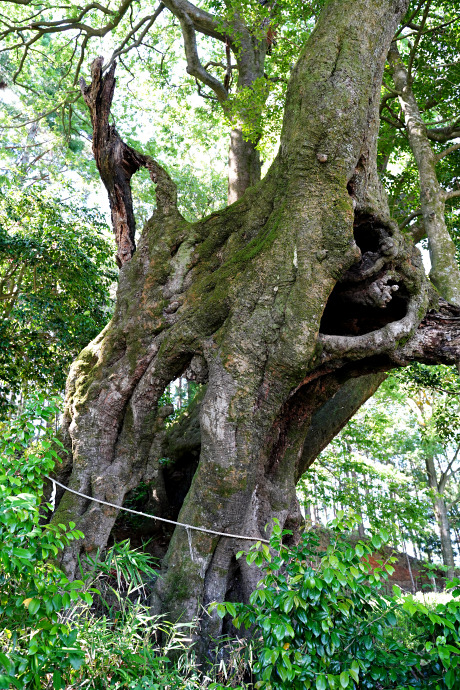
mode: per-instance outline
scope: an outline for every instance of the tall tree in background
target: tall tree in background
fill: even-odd
[[[450,517],[459,500],[459,389],[457,371],[450,368],[418,365],[390,377],[373,397],[346,426],[304,476],[299,484],[301,496],[314,497],[316,515],[320,513],[325,524],[324,511],[341,505],[362,515],[364,523],[373,531],[383,527],[389,531],[394,548],[405,550],[407,542],[412,542],[415,553],[430,558],[435,544],[451,579],[454,575],[454,551],[451,534]]]
[[[154,512],[188,524],[260,538],[272,516],[294,531],[301,520],[295,490],[297,480],[354,412],[374,392],[386,370],[414,361],[455,363],[460,357],[459,309],[443,301],[427,281],[419,252],[392,219],[377,171],[377,144],[382,77],[388,52],[408,5],[404,0],[332,0],[325,5],[289,79],[279,151],[266,176],[229,207],[195,223],[187,223],[178,211],[175,185],[162,165],[124,143],[108,119],[115,89],[113,60],[104,75],[102,60],[93,62],[91,83],[82,89],[92,117],[94,154],[109,195],[121,269],[115,314],[109,325],[76,359],[69,374],[63,434],[71,454],[62,474],[74,490],[117,504],[142,480],[152,483]],[[168,546],[155,592],[155,607],[174,617],[193,618],[204,604],[233,595],[247,599],[259,577],[257,570],[235,560],[245,542],[177,528],[164,536]],[[158,404],[168,383],[182,375],[208,384],[199,411],[199,462],[195,453],[182,453],[182,473],[166,474],[161,462],[165,442],[164,409]],[[84,548],[91,553],[106,544],[117,513],[66,492],[61,499],[54,518],[59,522],[74,519],[85,534]],[[130,182],[138,168],[146,167],[156,186],[157,209],[145,226],[136,251]],[[181,2],[181,31],[199,31],[200,10]],[[50,31],[69,29],[90,33],[82,24],[85,9],[74,19],[45,21]],[[80,544],[65,549],[62,562],[70,573],[77,567]],[[222,624],[216,613],[203,623],[209,633],[218,635]],[[242,34],[227,24],[228,44],[237,46]],[[409,11],[403,25],[409,28],[418,12]],[[45,23],[29,28],[39,38]],[[111,25],[121,15],[111,13]],[[244,52],[236,49],[240,63]]]

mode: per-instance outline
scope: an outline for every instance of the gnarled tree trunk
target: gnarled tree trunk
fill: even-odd
[[[290,78],[280,150],[266,177],[233,205],[194,224],[186,223],[173,203],[161,204],[144,228],[137,250],[121,268],[115,315],[105,330],[80,354],[69,374],[63,430],[73,455],[68,481],[71,488],[118,505],[141,480],[153,482],[155,514],[220,531],[260,538],[273,517],[295,530],[300,518],[295,489],[297,478],[378,384],[378,373],[416,359],[428,362],[457,360],[459,349],[458,311],[443,303],[442,313],[426,312],[438,303],[427,282],[418,250],[407,244],[392,221],[376,174],[376,144],[381,77],[390,42],[406,4],[405,0],[333,0],[328,3]],[[200,613],[200,606],[231,595],[247,599],[259,577],[257,570],[234,558],[247,542],[177,528],[173,531],[155,590],[155,608],[186,621]],[[187,466],[178,486],[160,463],[165,438],[163,409],[158,402],[167,385],[191,367],[208,383],[199,411],[200,454],[185,453],[181,461]],[[91,553],[106,543],[118,512],[67,493],[61,499],[54,520],[74,520],[85,534],[84,549]],[[63,563],[69,573],[75,571],[80,542],[64,550]],[[157,196],[171,198],[169,177],[157,177]],[[203,624],[213,636],[221,632],[221,620],[212,616]]]

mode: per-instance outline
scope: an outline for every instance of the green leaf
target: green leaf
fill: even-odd
[[[226,602],[226,608],[228,612],[232,617],[232,618],[236,617],[237,614],[236,609],[233,603],[229,602]]]
[[[84,585],[83,581],[78,580],[74,580],[74,581],[66,583],[66,585],[65,585],[67,590],[73,590],[80,589],[85,586]]]
[[[14,671],[14,664],[12,660],[8,658],[5,654],[1,653],[0,654],[0,664],[2,664],[6,671],[7,671],[11,676]]]
[[[380,549],[382,542],[379,536],[377,535],[373,535],[371,539],[371,541],[373,545],[376,549]]]
[[[61,690],[62,687],[63,689],[62,678],[60,672],[56,670],[53,674],[53,689],[56,690]]]
[[[385,528],[381,528],[379,533],[381,538],[384,543],[388,542],[389,538],[389,534],[387,530]]]
[[[332,570],[328,568],[327,568],[324,570],[323,577],[327,584],[329,584],[333,581],[334,577],[334,574]]]
[[[79,670],[83,662],[83,656],[81,655],[73,654],[69,654],[69,661],[71,665],[75,670]]]
[[[355,660],[354,659],[348,671],[351,676],[356,683],[359,683],[359,665],[357,661]]]
[[[29,560],[31,560],[33,556],[30,550],[24,548],[18,547],[14,548],[13,548],[12,552],[15,556]]]
[[[286,629],[284,625],[283,624],[279,624],[274,627],[274,633],[277,639],[280,640],[284,639],[285,633],[286,633]]]
[[[342,688],[347,688],[349,684],[349,676],[348,672],[344,671],[340,674],[340,683]]]
[[[393,612],[389,612],[386,617],[386,619],[391,626],[392,626],[396,625],[397,621],[397,619],[394,613]]]
[[[319,674],[316,679],[316,686],[317,690],[326,690],[327,688],[327,682],[326,678],[324,674]]]
[[[446,684],[449,689],[453,688],[456,680],[456,675],[457,675],[455,670],[451,668],[445,675],[444,680]]]
[[[225,616],[226,614],[226,608],[224,604],[220,603],[219,603],[216,608],[218,615],[222,620]]]
[[[36,599],[31,599],[31,601],[29,602],[27,607],[30,614],[33,615],[39,610],[40,606],[40,601]]]

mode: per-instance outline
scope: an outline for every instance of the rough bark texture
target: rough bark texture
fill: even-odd
[[[456,305],[460,305],[460,273],[456,260],[456,248],[448,232],[445,221],[445,205],[446,193],[439,183],[436,171],[436,157],[429,140],[426,126],[423,120],[408,78],[408,73],[396,46],[393,42],[388,57],[393,74],[394,84],[399,94],[399,99],[404,115],[409,143],[415,158],[419,174],[421,206],[424,229],[429,241],[429,248],[432,267],[430,277],[433,283],[444,298]]]
[[[378,181],[375,159],[381,77],[390,42],[407,2],[403,0],[333,0],[327,5],[291,76],[279,153],[266,177],[229,208],[192,225],[183,220],[173,203],[160,204],[143,231],[136,253],[121,268],[115,315],[109,325],[79,356],[69,374],[63,430],[73,459],[66,469],[71,488],[117,504],[142,480],[153,483],[152,505],[157,515],[169,516],[173,507],[181,522],[259,538],[274,516],[295,530],[300,516],[294,486],[299,475],[379,382],[365,377],[414,360],[456,362],[460,348],[459,311],[446,304],[436,313],[437,298],[429,287],[418,252],[404,240],[391,218]],[[235,556],[247,543],[178,528],[172,533],[155,591],[154,606],[172,618],[193,619],[202,605],[231,596],[247,599],[260,575]],[[157,404],[167,384],[191,368],[208,384],[199,409],[200,455],[184,452],[176,478],[160,464],[165,441],[164,418],[169,412]],[[90,553],[106,544],[117,512],[65,493],[53,518],[58,522],[75,521],[85,534],[84,549]],[[64,550],[63,564],[69,573],[75,570],[80,542]],[[222,623],[214,614],[203,621],[203,633],[219,634]],[[322,433],[322,420],[329,410],[338,415]],[[159,179],[157,197],[164,192]]]

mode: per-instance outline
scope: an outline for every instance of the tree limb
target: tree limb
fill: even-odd
[[[436,155],[436,162],[438,162],[451,153],[459,149],[460,147],[460,142],[449,147],[440,153]]]
[[[221,41],[225,42],[226,38],[226,34],[221,31],[223,26],[225,30],[225,22],[219,20],[211,14],[197,7],[186,0],[164,0],[164,5],[176,16],[180,19],[181,15],[186,14],[193,23],[194,28],[203,34]]]
[[[186,11],[180,9],[176,9],[175,13],[180,22],[184,41],[184,46],[187,63],[187,73],[194,77],[213,90],[220,103],[224,103],[228,97],[228,91],[223,84],[206,70],[199,59],[196,38],[195,26],[193,21]]]
[[[427,129],[427,135],[430,140],[440,142],[438,143],[443,143],[460,137],[460,118],[456,118],[454,122],[450,126],[435,128]]]
[[[451,199],[460,196],[460,190],[452,190],[454,191],[446,192],[445,193],[445,200]]]
[[[418,210],[414,211],[405,218],[399,225],[399,229],[401,230],[407,226],[413,219],[422,215],[422,213],[421,209],[416,209]]]
[[[452,459],[449,463],[445,471],[441,475],[440,479],[438,483],[438,493],[443,494],[448,480],[454,473],[449,474],[450,471],[454,463],[457,459],[458,455],[460,451],[460,445],[459,443]]]
[[[132,175],[138,171],[140,167],[146,167],[149,171],[152,180],[157,184],[156,195],[158,211],[165,215],[177,211],[176,187],[166,171],[153,159],[140,153],[123,142],[114,126],[109,125],[109,117],[115,86],[115,62],[103,78],[102,73],[103,58],[99,57],[93,63],[91,69],[92,82],[89,86],[81,79],[81,88],[84,99],[90,111],[93,130],[93,151],[98,169],[109,196],[113,228],[117,244],[117,262],[120,268],[130,260],[135,250],[135,222],[130,182]]]

